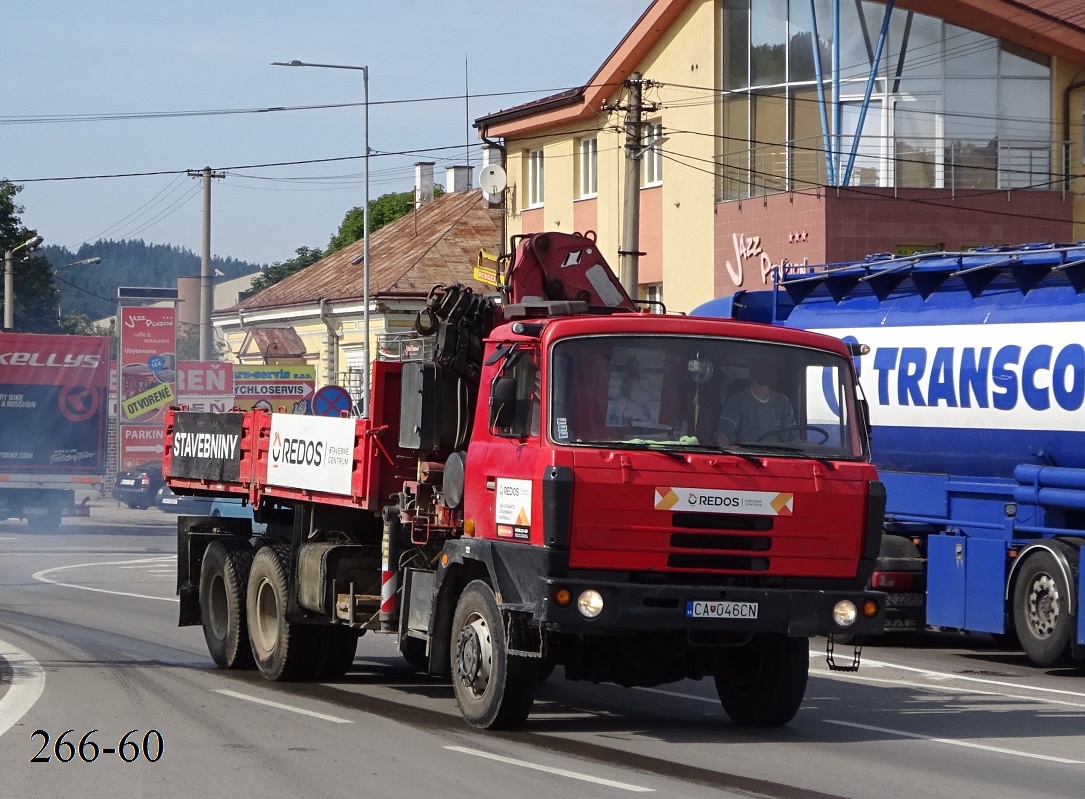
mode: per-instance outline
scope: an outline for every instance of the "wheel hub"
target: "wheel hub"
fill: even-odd
[[[1032,583],[1029,595],[1028,610],[1030,627],[1038,638],[1047,638],[1054,632],[1059,617],[1060,607],[1060,600],[1057,584],[1050,575],[1039,574]]]
[[[477,696],[483,694],[489,681],[491,663],[492,659],[489,632],[485,620],[477,616],[472,616],[460,631],[457,643],[457,679]]]

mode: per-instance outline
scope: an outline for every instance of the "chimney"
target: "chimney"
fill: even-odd
[[[458,192],[471,190],[472,184],[472,168],[468,166],[459,165],[446,167],[446,191],[451,192]]]
[[[434,194],[434,168],[435,162],[415,162],[415,208],[417,209],[433,200]]]

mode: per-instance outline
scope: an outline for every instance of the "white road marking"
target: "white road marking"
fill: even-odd
[[[952,739],[928,736],[897,730],[837,720],[825,719],[825,723],[855,728],[902,737],[986,751],[994,753],[1067,764],[1083,764],[1085,761],[1076,760],[1032,753]]]
[[[614,781],[585,774],[546,766],[490,753],[484,751],[455,746],[446,746],[445,749],[528,769],[534,770],[614,788],[634,792],[655,792],[655,789]]]
[[[667,696],[697,701],[701,702],[705,702],[716,705],[721,704],[718,698],[705,697],[669,691],[653,688],[639,687],[635,687],[635,690]]]
[[[1038,686],[1026,685],[983,678],[942,672],[916,667],[911,667],[876,661],[870,661],[871,665],[897,669],[925,675],[938,679],[964,681],[1010,688],[1021,691],[1047,693],[1068,696],[1085,699],[1085,692],[1078,692]]]
[[[44,690],[46,679],[45,671],[32,657],[22,650],[0,639],[0,659],[9,662],[13,667],[14,676],[8,689],[0,700],[0,736],[17,723],[22,717],[36,702]]]
[[[996,691],[986,691],[974,688],[966,688],[958,686],[943,685],[905,681],[894,679],[869,677],[862,675],[855,675],[848,677],[849,681],[884,684],[915,688],[923,690],[941,691],[962,694],[969,694],[1019,700],[1030,702],[1041,702],[1045,704],[1061,705],[1078,708],[1085,708],[1085,703],[1054,699],[1047,697],[1034,697],[1004,693]]]
[[[280,709],[340,724],[351,724],[353,721],[297,707],[263,699],[229,690],[218,689],[214,692],[235,698]]]
[[[84,563],[46,569],[33,574],[32,578],[41,582],[87,591],[130,597],[172,602],[178,602],[178,597],[165,597],[118,591],[67,583],[52,579],[45,576],[52,573],[72,569],[97,566],[121,566],[135,564],[159,563],[175,558],[175,555],[170,555],[144,559],[106,562]]]
[[[0,540],[15,540],[18,538],[15,536],[0,536]]]

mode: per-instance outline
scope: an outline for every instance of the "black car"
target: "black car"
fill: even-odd
[[[168,485],[164,485],[159,488],[155,498],[155,505],[161,510],[165,512],[188,515],[211,516],[211,504],[215,501],[213,497],[187,496],[175,494]]]
[[[157,492],[164,484],[161,460],[156,459],[144,462],[128,470],[118,473],[113,491],[114,498],[134,509],[145,509],[151,507],[154,503]]]

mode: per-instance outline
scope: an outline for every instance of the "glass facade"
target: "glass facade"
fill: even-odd
[[[882,28],[885,4],[860,0],[840,0],[840,112],[833,109],[833,0],[721,0],[723,25],[722,199],[737,199],[780,191],[805,189],[836,184],[858,186],[958,189],[1050,188],[1053,184],[1051,157],[1051,79],[1049,58],[1019,46],[915,12],[894,9],[864,117],[863,100]],[[823,131],[817,77],[820,68],[829,131],[828,142]],[[834,120],[840,119],[839,135],[834,135]]]

